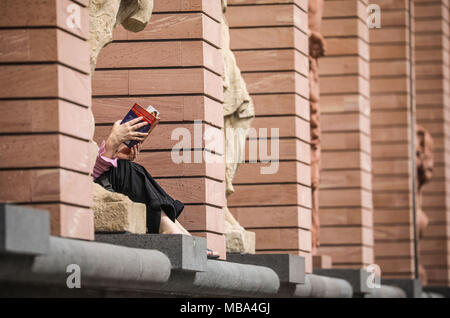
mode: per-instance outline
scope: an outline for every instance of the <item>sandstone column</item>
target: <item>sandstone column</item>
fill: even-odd
[[[326,0],[322,28],[322,33],[327,44],[327,55],[320,59],[320,100],[322,141],[322,168],[320,186],[320,242],[319,253],[330,255],[333,261],[333,267],[342,268],[360,268],[373,262],[372,200],[370,144],[371,133],[370,128],[369,37],[366,21],[366,1],[356,0],[331,1]]]
[[[437,286],[450,286],[450,243],[449,239],[450,213],[450,140],[449,57],[449,6],[448,1],[438,0],[433,1],[415,0],[415,59],[416,89],[416,115],[417,123],[426,128],[430,133],[434,141],[433,153],[434,159],[433,177],[430,183],[423,187],[422,200],[422,208],[427,216],[429,223],[420,241],[420,263],[425,266],[428,285]]]
[[[92,159],[89,155],[94,126],[91,111],[91,82],[89,64],[89,46],[87,40],[89,36],[88,1],[52,0],[43,1],[33,0],[16,1],[12,0],[5,0],[0,3],[0,106],[1,115],[0,194],[0,201],[26,205],[49,211],[51,215],[51,231],[53,235],[85,239],[93,239],[92,190],[90,173],[92,168]]]
[[[137,162],[143,165],[171,196],[185,203],[185,208],[179,220],[193,235],[207,237],[208,247],[217,251],[225,258],[224,216],[222,210],[225,204],[224,166],[220,151],[211,148],[203,138],[206,130],[219,133],[223,128],[223,115],[222,104],[223,98],[221,40],[221,27],[222,9],[220,0],[194,0],[189,2],[177,1],[155,1],[150,22],[141,32],[136,33],[128,31],[122,26],[116,28],[113,34],[113,42],[100,52],[93,81],[93,108],[96,124],[95,140],[99,144],[109,133],[112,123],[123,116],[135,102],[145,106],[151,104],[161,111],[161,121],[144,145]],[[177,130],[182,133],[189,133],[188,139],[191,163],[174,163],[171,156],[172,148],[180,142],[180,137],[172,133]],[[205,162],[204,156],[214,157],[217,162]]]
[[[260,161],[268,157],[258,155],[258,163],[241,164],[233,182],[235,193],[229,196],[228,203],[230,210],[244,228],[256,233],[256,253],[288,253],[305,256],[308,273],[312,271],[311,250],[311,195],[309,101],[308,64],[308,32],[307,1],[288,1],[228,0],[227,18],[230,27],[231,45],[255,106],[256,118],[251,122],[261,141],[265,142],[266,138],[259,136],[260,128],[266,128],[270,139],[271,128],[279,128],[279,139],[272,142],[279,142],[279,167],[275,174],[262,174],[260,169],[270,165]],[[246,160],[249,160],[248,145],[257,140],[254,134],[247,142]],[[271,142],[267,142],[267,148],[270,152]]]
[[[413,199],[412,170],[411,144],[411,129],[410,112],[414,107],[411,98],[411,82],[413,75],[410,71],[411,58],[410,54],[411,44],[410,37],[411,27],[409,21],[409,1],[373,1],[381,6],[382,24],[380,29],[371,30],[370,36],[371,50],[371,98],[372,120],[372,143],[375,247],[375,262],[381,266],[381,273],[383,278],[402,278],[409,279],[414,278],[415,272],[414,266]]]

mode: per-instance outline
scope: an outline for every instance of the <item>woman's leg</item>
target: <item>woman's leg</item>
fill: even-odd
[[[183,234],[191,236],[191,234],[177,221],[179,220],[175,220],[175,224],[183,233]]]
[[[161,212],[161,220],[159,228],[159,233],[162,234],[186,234],[163,212]]]
[[[182,234],[191,236],[191,235],[176,219],[174,223],[164,212],[161,212],[161,221],[159,229],[160,229],[159,233],[162,234]]]
[[[118,167],[112,168],[108,171],[108,178],[112,186],[115,191],[127,195],[132,201],[146,204],[147,214],[147,227],[150,233],[173,234],[180,234],[191,235],[176,219],[182,211],[184,207],[183,203],[170,197],[151,176],[145,168],[135,163],[124,160],[118,160]],[[208,257],[213,258],[219,255],[215,252],[208,249]],[[169,213],[171,217],[166,214]]]
[[[159,233],[162,234],[182,234],[191,236],[191,235],[176,219],[174,223],[164,212],[161,212],[161,222],[159,228]],[[211,249],[207,249],[207,257],[210,258],[218,258],[219,254]]]
[[[112,186],[115,191],[127,195],[132,201],[146,204],[147,222],[147,228],[149,233],[169,233],[184,234],[174,222],[185,206],[183,203],[170,197],[152,177],[145,168],[138,164],[125,160],[118,160],[118,166],[110,169],[107,176]],[[164,212],[165,218],[162,220],[162,212]],[[159,229],[161,224],[164,229]]]

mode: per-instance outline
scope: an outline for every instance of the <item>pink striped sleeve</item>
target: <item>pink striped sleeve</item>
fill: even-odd
[[[99,148],[97,157],[92,176],[93,176],[94,181],[96,179],[105,172],[112,166],[117,167],[117,158],[112,159],[102,156],[105,151],[105,140],[103,140],[101,145]]]

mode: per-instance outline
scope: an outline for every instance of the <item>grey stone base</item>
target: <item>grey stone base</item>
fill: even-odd
[[[169,259],[172,265],[172,269],[176,270],[200,272],[206,270],[207,255],[206,248],[206,239],[200,237],[177,234],[134,234],[130,233],[100,234],[98,233],[94,236],[96,241],[118,245],[142,249],[148,249],[157,250],[165,254]]]
[[[450,287],[446,286],[438,287],[440,286],[425,286],[427,287],[423,287],[423,291],[427,293],[436,294],[438,294],[446,298],[450,298]]]
[[[10,204],[0,204],[0,253],[9,253],[29,255],[37,255],[47,253],[49,249],[50,225],[49,212]]]
[[[352,287],[353,291],[354,297],[362,297],[366,294],[372,293],[372,289],[368,286],[367,282],[371,274],[363,269],[313,269],[313,274],[324,276],[343,279],[349,282]]]
[[[382,279],[381,283],[384,285],[388,285],[395,286],[403,290],[408,298],[421,298],[422,296],[422,286],[420,280],[414,279]]]
[[[407,297],[405,292],[401,289],[395,286],[382,285],[381,284],[379,288],[373,288],[373,292],[368,294],[364,294],[364,298],[405,298]]]
[[[305,284],[297,284],[294,292],[292,297],[311,298],[351,298],[353,295],[353,291],[351,285],[347,281],[342,279],[323,276],[312,274],[306,274]]]
[[[281,283],[303,284],[305,281],[305,260],[302,256],[286,254],[249,254],[231,253],[227,253],[227,261],[231,262],[256,265],[268,267],[275,271],[277,274]]]
[[[142,291],[138,289],[134,290],[105,288],[96,288],[86,287],[69,289],[69,288],[56,285],[41,283],[36,283],[10,282],[0,281],[0,298],[120,298],[141,298],[145,297],[149,298],[158,297],[168,297],[159,293],[153,294],[148,291]]]

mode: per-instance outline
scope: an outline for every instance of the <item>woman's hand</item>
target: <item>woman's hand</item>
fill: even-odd
[[[139,123],[144,117],[139,117],[123,124],[120,124],[121,120],[116,121],[113,126],[112,130],[109,136],[106,141],[105,148],[104,156],[109,158],[113,158],[119,147],[124,141],[135,140],[139,141],[143,141],[148,135],[148,133],[143,133],[136,131],[136,130],[149,124],[146,122]]]
[[[128,146],[122,144],[117,151],[115,155],[116,158],[121,159],[128,160],[132,161],[135,160],[140,151],[142,147],[142,143],[138,143],[131,148],[127,147]]]

